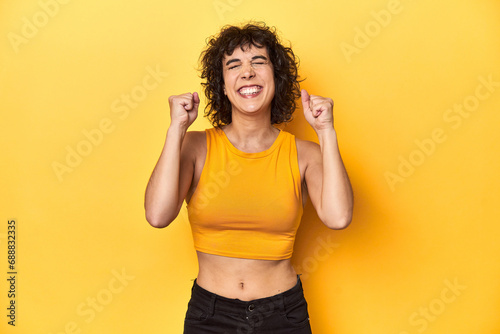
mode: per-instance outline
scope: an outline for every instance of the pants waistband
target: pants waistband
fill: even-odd
[[[279,294],[273,296],[247,301],[243,301],[239,299],[233,299],[217,295],[199,286],[195,280],[192,289],[192,296],[190,302],[207,310],[212,314],[217,311],[223,312],[229,314],[233,314],[247,316],[252,313],[272,313],[279,309],[281,313],[286,311],[287,306],[293,305],[296,302],[300,302],[303,298],[303,293],[302,284],[298,275],[297,277],[297,284],[290,289]]]

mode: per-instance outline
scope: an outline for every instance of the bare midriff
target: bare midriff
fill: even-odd
[[[199,271],[197,279],[197,284],[204,289],[221,296],[228,298],[248,301],[272,296],[281,293],[294,287],[297,283],[297,275],[291,264],[290,259],[280,260],[265,260],[234,258],[204,253],[198,251]]]

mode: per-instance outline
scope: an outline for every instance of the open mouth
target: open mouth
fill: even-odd
[[[245,97],[254,97],[258,95],[259,95],[263,88],[262,86],[254,85],[252,86],[247,86],[241,87],[238,91],[239,94]]]

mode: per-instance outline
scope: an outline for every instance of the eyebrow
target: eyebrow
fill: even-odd
[[[235,59],[229,59],[231,60],[227,61],[225,65],[227,66],[231,64],[232,63],[237,62],[241,62],[241,60],[237,58],[233,58]],[[265,56],[259,55],[255,55],[257,56],[252,57],[252,60],[258,59],[262,59],[266,61],[268,60]]]

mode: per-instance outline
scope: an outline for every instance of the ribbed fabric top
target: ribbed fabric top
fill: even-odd
[[[295,136],[287,132],[281,130],[275,142],[265,151],[254,153],[243,152],[235,147],[229,140],[222,129],[212,128],[206,129],[207,151],[206,159],[198,185],[187,206],[195,248],[201,252],[231,257],[254,259],[277,260],[291,258],[296,233],[303,213],[301,188]]]

